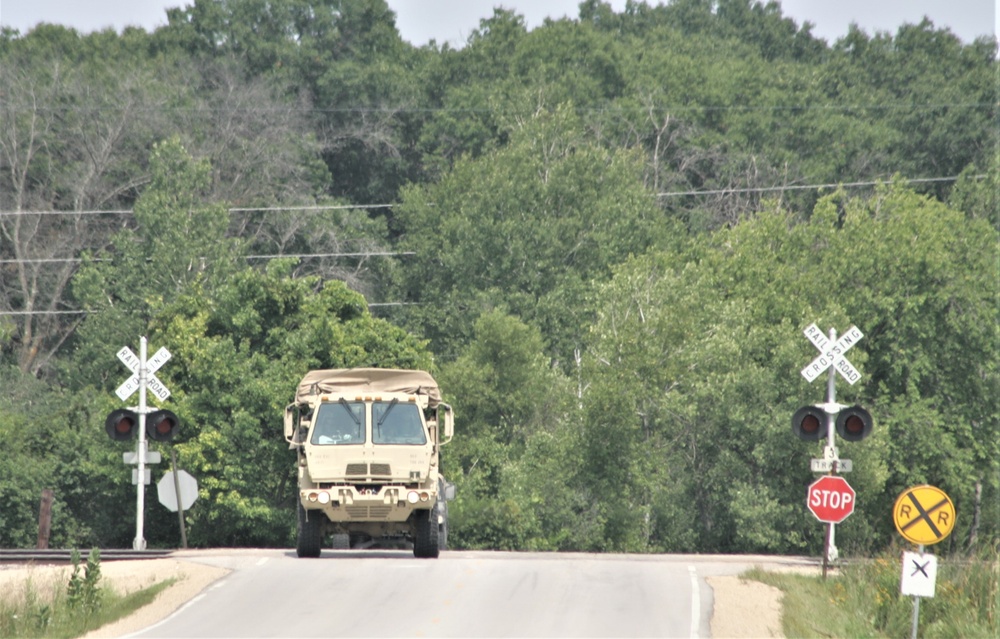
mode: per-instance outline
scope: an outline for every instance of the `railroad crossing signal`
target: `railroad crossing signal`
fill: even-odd
[[[871,432],[873,425],[872,417],[869,412],[860,406],[855,406],[843,408],[838,412],[836,420],[836,429],[841,438],[853,442],[860,441],[867,437]]]
[[[863,333],[856,326],[852,326],[847,332],[834,342],[825,336],[814,322],[803,331],[806,336],[821,353],[801,371],[802,376],[810,383],[832,366],[846,380],[852,385],[860,379],[861,375],[853,365],[848,361],[844,355],[853,345],[863,337]]]
[[[135,434],[137,439],[134,463],[138,466],[133,471],[133,480],[137,485],[136,508],[136,536],[133,543],[134,550],[143,550],[147,547],[143,534],[145,497],[144,488],[149,481],[149,471],[146,467],[147,463],[157,463],[148,458],[146,437],[158,441],[168,441],[176,435],[179,425],[178,417],[171,411],[147,407],[147,389],[163,402],[170,396],[170,391],[153,373],[172,357],[167,348],[161,348],[151,357],[147,358],[147,339],[141,336],[139,357],[125,345],[117,353],[118,358],[133,374],[114,392],[123,401],[139,390],[139,403],[137,407],[115,410],[107,416],[105,427],[108,434],[113,440],[128,440]],[[133,463],[126,457],[124,462]]]
[[[836,431],[846,441],[856,442],[864,439],[871,433],[873,426],[873,421],[869,412],[860,406],[855,405],[850,407],[837,404],[824,404],[800,407],[792,416],[792,430],[800,438],[807,441],[822,441],[828,437],[828,426],[829,416],[836,415],[834,420]]]
[[[119,409],[110,413],[106,419],[105,428],[110,438],[117,441],[124,441],[132,438],[136,432],[139,420],[137,414],[133,411],[126,409]]]
[[[166,442],[172,440],[176,435],[179,429],[179,419],[172,411],[166,410],[158,410],[146,416],[146,432],[148,437],[156,441]]]
[[[804,406],[796,411],[792,417],[792,431],[800,438],[807,441],[824,441],[827,437],[827,427],[828,415],[822,408],[815,406]]]
[[[940,542],[949,535],[955,526],[956,510],[948,495],[936,487],[927,484],[906,489],[897,499],[893,509],[893,520],[898,531],[906,540],[919,545],[930,545]]]

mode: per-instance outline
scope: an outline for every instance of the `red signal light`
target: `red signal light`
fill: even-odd
[[[795,434],[803,440],[812,441],[819,441],[825,439],[827,435],[827,416],[824,411],[814,406],[805,406],[796,411],[793,415],[792,420],[792,429]]]
[[[106,419],[105,428],[110,438],[117,441],[122,441],[131,439],[136,432],[138,423],[138,416],[135,412],[125,409],[119,409],[110,413]]]
[[[172,440],[179,430],[179,419],[172,411],[166,410],[158,410],[146,416],[146,432],[148,437],[153,440],[163,442]]]
[[[873,427],[873,421],[869,412],[860,406],[854,406],[843,409],[838,413],[836,421],[836,426],[838,434],[845,440],[854,442],[862,440],[868,436],[871,432]]]

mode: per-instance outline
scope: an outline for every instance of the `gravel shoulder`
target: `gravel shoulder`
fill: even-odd
[[[89,633],[84,639],[123,637],[162,621],[231,571],[225,568],[179,559],[160,559],[105,562],[101,564],[102,582],[123,595],[174,578],[175,583],[160,593],[153,602],[129,617]],[[707,577],[707,582],[713,590],[714,606],[711,622],[711,637],[731,639],[781,638],[781,591],[768,585],[734,576]],[[71,573],[70,566],[8,566],[0,566],[0,595],[5,599],[22,592],[25,579],[30,578],[36,592],[50,592],[52,588],[64,587]]]
[[[709,577],[705,580],[713,588],[714,604],[710,627],[712,637],[731,639],[749,639],[784,638],[781,628],[781,603],[782,591],[774,587],[755,581],[733,576]]]

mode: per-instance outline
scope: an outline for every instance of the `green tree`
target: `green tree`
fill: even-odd
[[[121,464],[121,450],[109,445],[103,426],[104,417],[115,407],[112,395],[99,396],[92,392],[78,394],[61,391],[14,367],[5,367],[0,373],[5,393],[0,402],[0,437],[4,441],[5,454],[0,462],[0,545],[11,548],[33,548],[37,539],[39,502],[44,488],[53,490],[52,523],[49,545],[54,548],[83,547],[131,547],[134,529],[130,530],[127,522],[135,522],[135,487],[129,484],[129,468]]]
[[[153,338],[169,348],[173,356],[167,378],[183,425],[177,449],[183,467],[198,479],[201,499],[189,514],[191,544],[201,546],[283,545],[289,543],[294,529],[294,462],[281,435],[282,413],[302,375],[310,369],[367,366],[430,369],[431,362],[422,342],[368,313],[364,298],[337,281],[321,283],[317,277],[290,279],[291,260],[273,261],[266,272],[244,268],[213,289],[194,287],[165,307],[152,322]]]
[[[823,400],[823,392],[807,385],[797,372],[813,355],[800,330],[814,321],[844,330],[853,322],[867,335],[850,357],[865,376],[857,387],[839,386],[838,401],[866,405],[876,418],[876,432],[861,444],[837,444],[856,466],[851,481],[859,493],[859,508],[837,533],[844,546],[860,549],[883,543],[890,531],[886,516],[896,495],[911,482],[933,482],[970,507],[977,480],[988,494],[996,473],[997,414],[995,232],[983,221],[967,221],[961,214],[896,185],[867,200],[831,196],[820,202],[806,224],[783,212],[766,212],[680,250],[641,257],[622,267],[600,294],[600,312],[583,370],[592,390],[584,396],[585,428],[604,431],[615,443],[585,448],[585,466],[596,470],[587,480],[609,513],[625,499],[633,510],[651,512],[649,524],[636,517],[628,530],[605,535],[623,549],[641,541],[653,548],[692,547],[690,532],[660,527],[676,516],[697,530],[695,548],[701,551],[802,551],[819,546],[821,534],[800,504],[809,476],[807,459],[818,451],[793,438],[787,425],[796,407]],[[971,507],[960,522],[958,540],[970,527]]]
[[[663,227],[656,218],[653,200],[641,185],[641,170],[633,154],[608,152],[590,143],[574,115],[566,108],[541,114],[513,128],[511,145],[478,159],[462,161],[436,185],[407,189],[399,215],[404,235],[400,247],[416,253],[405,273],[405,289],[415,306],[409,315],[413,326],[431,339],[435,352],[447,359],[455,358],[460,344],[472,337],[471,320],[482,312],[501,307],[541,330],[549,353],[567,364],[591,314],[585,296],[589,280],[607,278],[611,265],[655,242]]]
[[[209,164],[205,161],[194,161],[175,138],[155,146],[150,160],[151,182],[135,206],[135,228],[128,227],[119,232],[113,240],[113,250],[99,253],[80,268],[73,281],[74,295],[82,306],[92,313],[83,322],[72,345],[72,357],[69,361],[68,378],[76,383],[92,384],[97,380],[108,386],[114,381],[107,379],[107,354],[116,352],[122,345],[135,344],[157,312],[175,300],[197,281],[220,282],[229,277],[239,266],[236,261],[239,256],[238,242],[225,238],[230,218],[224,207],[206,203],[202,198],[210,183]]]
[[[572,488],[577,466],[574,462],[577,438],[572,427],[572,393],[568,379],[547,363],[539,330],[501,311],[486,312],[475,322],[475,337],[455,361],[443,366],[438,381],[453,400],[461,431],[444,452],[444,474],[459,485],[459,496],[450,511],[453,518],[454,542],[460,547],[522,549],[570,549],[582,546],[576,524],[586,505],[583,496]]]

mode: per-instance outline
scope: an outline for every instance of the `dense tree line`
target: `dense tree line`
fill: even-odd
[[[102,425],[125,373],[113,354],[143,335],[174,354],[161,372],[184,428],[173,448],[200,485],[200,499],[186,516],[194,545],[288,545],[294,526],[294,468],[280,433],[281,412],[300,376],[311,367],[422,367],[435,373],[458,416],[457,436],[444,453],[445,470],[460,489],[452,508],[452,543],[458,547],[655,552],[820,552],[823,531],[802,503],[819,447],[793,438],[788,424],[794,409],[826,398],[798,374],[815,353],[802,328],[861,328],[866,338],[850,353],[861,383],[838,385],[838,400],[867,406],[877,421],[872,437],[840,448],[853,462],[859,508],[837,531],[838,546],[860,554],[893,544],[891,506],[901,490],[924,481],[946,489],[957,505],[959,522],[948,544],[955,552],[1000,538],[1000,279],[998,269],[1000,168],[995,39],[965,43],[927,21],[872,36],[857,29],[830,44],[783,15],[779,3],[750,0],[674,0],[666,4],[629,3],[620,14],[598,0],[580,2],[578,16],[527,29],[522,16],[499,8],[457,49],[432,43],[418,49],[401,40],[385,0],[198,0],[169,11],[166,27],[83,34],[52,24],[0,33],[0,500],[0,546],[32,546],[41,489],[55,489],[52,545],[128,547],[134,530],[134,487]],[[145,535],[152,546],[177,544],[176,517],[150,504]]]

